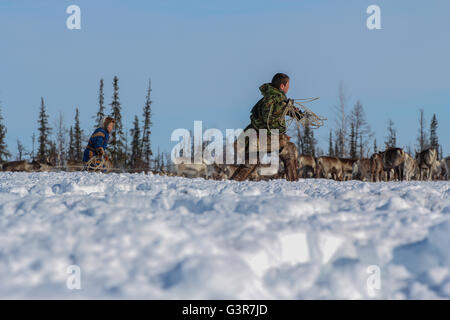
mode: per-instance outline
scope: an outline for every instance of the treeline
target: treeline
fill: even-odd
[[[115,166],[120,169],[127,169],[163,171],[173,171],[170,155],[159,150],[154,155],[151,144],[152,109],[151,92],[151,82],[149,81],[142,113],[140,119],[136,114],[131,131],[124,128],[122,117],[122,107],[119,96],[119,80],[117,76],[113,79],[113,95],[110,103],[106,107],[104,95],[104,79],[100,80],[98,99],[98,111],[93,117],[92,130],[100,126],[104,118],[110,114],[116,121],[116,126],[111,134],[108,151]],[[397,139],[397,131],[392,120],[388,121],[385,139],[379,146],[374,134],[366,118],[364,107],[358,99],[351,109],[348,108],[348,98],[341,83],[338,90],[338,103],[335,107],[335,119],[334,128],[330,130],[327,145],[327,152],[320,148],[314,134],[314,130],[308,126],[296,128],[293,134],[296,138],[298,150],[300,154],[318,157],[324,155],[336,157],[357,159],[368,158],[372,154],[382,150],[398,146]],[[13,159],[5,140],[7,131],[0,107],[0,161],[13,160],[23,160],[27,157],[31,160],[46,161],[57,167],[62,167],[69,161],[81,161],[91,132],[86,132],[81,128],[79,108],[75,108],[75,116],[72,124],[67,130],[63,115],[60,111],[54,128],[50,126],[44,98],[41,98],[38,120],[38,135],[32,134],[32,150],[27,150],[18,138],[17,143],[17,158]],[[413,155],[432,146],[438,151],[438,160],[443,158],[443,151],[437,135],[438,119],[434,113],[429,126],[425,119],[424,112],[421,108],[419,116],[419,124],[417,136],[417,143],[414,149],[409,145],[401,147],[407,152]]]
[[[345,92],[343,84],[341,83],[338,90],[338,104],[334,107],[335,113],[335,119],[334,128],[330,129],[326,151],[320,148],[317,140],[314,136],[314,131],[308,126],[294,129],[293,135],[296,137],[297,145],[300,154],[309,155],[316,157],[325,155],[334,157],[358,159],[369,158],[371,154],[390,148],[399,147],[397,140],[397,130],[393,121],[389,119],[384,140],[380,146],[375,138],[375,134],[371,129],[366,117],[363,105],[358,99],[348,112],[348,98]],[[435,148],[438,152],[438,160],[443,158],[443,151],[437,135],[438,121],[436,114],[433,115],[428,125],[425,119],[424,110],[420,108],[417,138],[417,144],[413,147],[409,145],[400,146],[410,154],[414,155],[430,147]]]
[[[104,88],[104,80],[100,79],[98,98],[98,111],[93,117],[92,130],[84,131],[81,126],[79,109],[75,107],[75,116],[72,124],[68,129],[65,124],[63,113],[60,112],[53,128],[50,124],[44,97],[41,98],[38,119],[38,133],[32,135],[32,150],[27,150],[21,140],[17,138],[17,157],[13,159],[6,143],[6,135],[7,131],[0,104],[0,161],[19,160],[29,159],[47,163],[57,167],[63,167],[68,161],[75,162],[82,162],[83,153],[92,131],[101,126],[105,117],[110,116],[116,120],[115,128],[111,133],[108,150],[112,161],[117,168],[124,169],[166,171],[172,167],[169,154],[160,152],[159,146],[157,153],[153,153],[151,142],[152,113],[151,88],[151,82],[149,81],[141,117],[135,115],[132,130],[127,130],[124,126],[122,116],[122,107],[119,95],[119,80],[116,75],[113,80],[113,94],[109,108],[105,105]]]

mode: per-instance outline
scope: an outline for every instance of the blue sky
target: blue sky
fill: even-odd
[[[148,79],[152,79],[153,97],[153,147],[168,151],[176,144],[170,141],[170,133],[177,128],[193,128],[193,120],[203,120],[206,128],[241,128],[247,125],[251,108],[260,97],[258,86],[269,81],[275,72],[284,72],[291,76],[290,98],[320,96],[321,100],[309,105],[314,111],[330,119],[325,126],[315,132],[322,148],[326,150],[329,131],[334,125],[334,107],[337,103],[338,84],[342,81],[350,98],[348,109],[360,98],[380,146],[384,139],[388,119],[392,119],[398,130],[398,146],[416,145],[419,109],[423,107],[428,125],[433,113],[437,114],[440,124],[438,133],[446,155],[450,154],[450,61],[449,21],[450,4],[449,0],[343,1],[257,0],[237,1],[196,0],[192,1],[159,0],[139,1],[95,0],[41,0],[0,0],[0,100],[8,128],[7,139],[10,151],[16,154],[16,139],[20,138],[30,149],[32,133],[37,131],[37,118],[41,95],[45,98],[52,124],[56,121],[58,112],[62,110],[67,125],[72,125],[76,106],[80,109],[83,128],[89,131],[93,126],[92,117],[97,111],[98,79],[105,78],[105,101],[111,102],[113,76],[119,76],[120,94],[126,127],[130,129],[135,114],[141,115]],[[381,7],[382,30],[367,30],[366,25],[366,7],[374,3]],[[67,30],[66,25],[66,8],[73,3],[81,7],[82,30]]]

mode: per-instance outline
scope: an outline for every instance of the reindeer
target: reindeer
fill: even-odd
[[[446,157],[445,160],[446,175],[446,179],[449,180],[450,178],[450,157]]]
[[[384,170],[387,172],[387,180],[389,181],[391,180],[392,170],[393,170],[394,179],[396,178],[402,182],[404,178],[403,174],[404,172],[405,152],[400,148],[389,148],[384,152],[383,163]]]
[[[74,160],[67,160],[66,167],[66,171],[70,172],[83,171],[84,169],[84,164],[82,161]]]
[[[352,179],[353,168],[353,164],[358,160],[356,159],[351,159],[343,158],[339,158],[340,161],[342,166],[342,174],[343,180],[347,181]]]
[[[9,162],[4,163],[2,167],[3,171],[16,172],[24,171],[27,172],[31,172],[36,171],[38,170],[40,166],[37,162],[33,161],[32,163],[28,163],[27,161],[23,160],[19,161],[15,161]]]
[[[375,182],[379,182],[383,180],[384,173],[383,160],[384,154],[383,152],[379,152],[372,155],[370,159],[371,163],[371,173],[372,181]]]
[[[403,167],[403,177],[404,177],[406,181],[409,181],[414,178],[414,179],[418,179],[418,166],[416,161],[412,156],[405,152],[404,154],[405,158],[404,164]]]
[[[217,180],[229,180],[235,171],[239,166],[240,165],[233,165],[235,164],[230,165],[213,163],[211,166],[210,172],[212,172],[211,177],[212,179]]]
[[[445,159],[445,163],[446,173],[445,179],[448,180],[450,179],[450,157],[446,157]]]
[[[176,167],[177,175],[180,176],[189,178],[206,177],[207,173],[207,165],[204,163],[197,164],[193,163],[185,163],[183,162],[176,165]]]
[[[330,175],[332,179],[336,180],[343,181],[343,175],[342,164],[338,157],[334,157],[322,156],[317,159],[316,170],[316,178],[324,178],[328,179],[329,175]]]
[[[312,178],[315,176],[316,168],[316,161],[314,157],[310,155],[301,155],[298,160],[299,164],[299,176],[303,178],[308,178],[310,173]]]
[[[364,181],[370,181],[371,179],[371,159],[361,159],[356,161],[353,165],[352,176],[353,179],[358,179]]]
[[[429,148],[424,150],[417,154],[416,153],[416,157],[420,171],[420,179],[425,181],[424,176],[426,180],[430,181],[432,177],[432,169],[437,159],[437,153],[436,149],[432,148]]]
[[[194,178],[201,177],[207,179],[212,179],[216,180],[229,179],[237,168],[239,165],[233,165],[217,164],[215,161],[211,164],[207,164],[203,161],[200,163],[190,163],[193,161],[189,158],[178,158],[177,160],[178,164],[175,165],[176,171],[176,175],[188,178]]]
[[[47,158],[45,161],[39,161],[33,160],[32,163],[35,167],[36,168],[35,171],[42,172],[48,172],[52,171],[54,166],[53,165]]]
[[[54,168],[53,167],[52,163],[51,163],[48,159],[48,158],[43,161],[38,161],[34,160],[30,163],[24,160],[17,161],[7,162],[3,164],[2,169],[4,171],[19,172],[17,171],[34,172],[39,172],[50,171]]]
[[[435,164],[432,169],[432,179],[439,180],[446,180],[448,175],[447,173],[448,169],[447,168],[446,159],[444,158],[440,160],[435,162]]]

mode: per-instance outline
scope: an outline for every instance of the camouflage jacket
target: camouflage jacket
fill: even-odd
[[[270,131],[270,129],[278,129],[280,134],[286,132],[286,122],[283,113],[287,103],[287,98],[284,92],[274,87],[270,84],[266,83],[259,88],[263,96],[263,98],[257,102],[255,106],[252,108],[250,117],[251,123],[246,129],[252,128],[256,130],[262,129],[266,129]]]

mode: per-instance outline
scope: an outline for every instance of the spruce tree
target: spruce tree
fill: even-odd
[[[388,135],[386,136],[385,145],[386,149],[396,147],[396,131],[394,126],[394,122],[391,120],[389,120],[388,123]]]
[[[430,147],[435,149],[439,157],[439,143],[437,133],[438,122],[436,116],[436,114],[433,114],[433,115],[430,126]]]
[[[428,139],[426,130],[425,125],[424,109],[420,109],[419,124],[419,128],[417,140],[419,149],[420,152],[428,147]]]
[[[99,109],[95,117],[95,128],[97,128],[101,127],[103,123],[102,122],[105,116],[104,96],[104,80],[102,79],[100,79],[100,83],[98,100],[99,104]]]
[[[35,160],[35,146],[36,136],[34,132],[32,135],[32,150],[30,156],[31,160]]]
[[[119,99],[119,93],[118,78],[119,77],[115,76],[113,82],[113,99],[110,105],[112,110],[111,111],[111,115],[115,120],[115,127],[111,134],[112,137],[111,142],[111,156],[114,164],[120,167],[124,166],[126,161],[125,144],[125,140],[126,138],[124,134],[123,123],[122,125],[121,105]]]
[[[74,145],[73,146],[74,156],[73,154],[74,160],[81,161],[82,159],[82,151],[83,153],[82,146],[82,137],[83,133],[81,128],[80,125],[79,114],[79,110],[80,109],[76,108],[75,123],[74,125],[73,140]]]
[[[75,147],[74,138],[73,129],[71,125],[69,132],[69,142],[68,155],[68,159],[73,161],[74,159],[75,161]]]
[[[139,120],[137,116],[135,116],[134,124],[134,128],[131,131],[132,140],[131,147],[131,151],[130,164],[132,168],[137,168],[142,165],[141,164],[142,155],[141,144],[141,133],[140,129]]]
[[[129,165],[130,165],[130,158],[129,145],[128,134],[125,134],[125,147],[124,156],[124,165],[126,166],[123,166],[124,168]],[[124,132],[127,133],[128,133],[128,129],[126,126]]]
[[[333,143],[333,139],[332,130],[330,130],[329,138],[328,155],[329,157],[334,156]]]
[[[353,122],[351,122],[350,139],[350,157],[352,158],[356,158],[356,152],[357,154],[356,146],[357,142],[356,139],[355,130],[355,126]]]
[[[67,156],[66,153],[66,137],[67,131],[64,124],[64,118],[62,113],[60,111],[56,130],[57,130],[56,134],[57,150],[57,160],[56,165],[60,167],[63,166]]]
[[[304,126],[303,135],[304,144],[303,145],[304,150],[304,154],[314,156],[315,154],[315,150],[317,141],[315,140],[313,131],[308,123],[307,122]]]
[[[0,161],[4,161],[8,159],[10,156],[10,154],[7,148],[6,137],[7,129],[4,122],[4,119],[2,115],[1,104],[0,107]]]
[[[47,159],[46,159],[50,165],[56,165],[57,161],[58,154],[57,151],[57,146],[56,142],[52,141],[49,141],[49,153]]]
[[[376,138],[375,137],[374,142],[373,151],[374,153],[378,153],[378,150]]]
[[[142,135],[141,146],[142,158],[146,165],[150,167],[150,160],[152,155],[150,135],[151,135],[151,124],[152,126],[151,117],[151,107],[152,103],[151,98],[151,80],[149,80],[149,84],[145,104],[143,110],[143,122]]]
[[[38,128],[39,134],[38,141],[39,145],[37,157],[38,161],[46,161],[49,155],[50,151],[50,142],[49,137],[51,133],[51,128],[49,127],[48,118],[46,111],[44,99],[45,98],[41,97],[41,104],[38,123],[40,128]]]

